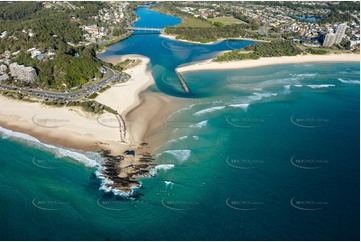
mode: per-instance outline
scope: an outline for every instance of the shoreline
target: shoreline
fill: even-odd
[[[127,82],[113,85],[104,92],[99,94],[96,100],[100,103],[109,106],[119,112],[122,116],[106,112],[100,115],[82,111],[80,107],[50,107],[38,102],[31,103],[0,96],[0,105],[3,107],[0,112],[0,127],[16,132],[29,135],[46,144],[54,145],[59,148],[89,152],[96,152],[106,159],[98,169],[96,173],[97,177],[102,180],[100,189],[116,194],[129,196],[133,194],[135,188],[142,187],[138,180],[140,176],[152,176],[156,165],[150,152],[150,148],[145,141],[148,134],[152,134],[159,126],[159,122],[156,122],[157,115],[166,111],[162,107],[168,104],[165,97],[159,98],[157,94],[151,94],[155,97],[150,98],[143,92],[155,83],[153,77],[148,66],[150,60],[143,56],[133,55],[113,56],[113,64],[128,58],[141,59],[141,63],[125,71],[132,76]],[[124,133],[130,138],[123,142]]]
[[[150,59],[144,56],[132,54],[127,55],[115,56],[101,59],[115,65],[120,62],[126,59],[137,59],[142,62],[135,66],[123,71],[132,77],[126,82],[113,85],[108,89],[102,93],[99,93],[95,100],[112,108],[117,111],[121,115],[125,117],[134,107],[140,105],[140,94],[149,87],[155,84],[154,80],[149,67]]]
[[[255,60],[244,60],[224,62],[214,62],[213,59],[210,59],[187,65],[183,65],[175,69],[179,72],[182,73],[197,71],[216,70],[227,70],[238,69],[255,68],[265,66],[279,65],[286,64],[310,63],[317,62],[360,62],[360,54],[329,54],[327,55],[303,55],[293,56],[271,57],[265,57]]]
[[[103,149],[117,150],[121,147],[126,145],[119,142],[119,134],[109,127],[101,124],[100,120],[110,120],[114,119],[114,115],[109,113],[105,113],[101,115],[97,115],[85,112],[78,107],[50,107],[40,103],[31,103],[15,100],[0,96],[0,104],[2,108],[0,112],[0,126],[6,129],[30,135],[43,143],[59,146],[62,148],[77,149],[75,150],[97,152]]]
[[[0,112],[0,127],[14,131],[30,135],[44,143],[82,151],[87,151],[98,152],[102,150],[110,150],[112,154],[117,155],[122,154],[122,150],[131,146],[134,142],[121,142],[121,129],[119,121],[115,115],[107,112],[100,115],[86,112],[79,107],[51,107],[39,102],[26,102],[5,97],[0,95],[0,105],[2,108]],[[148,58],[142,57],[142,63],[124,72],[132,75],[131,79],[126,82],[113,85],[109,89],[104,92],[99,94],[96,100],[100,103],[111,107],[124,117],[132,110],[141,103],[140,93],[155,83],[149,70],[147,70]],[[128,136],[138,137],[141,135],[133,134]],[[125,58],[135,57],[133,54]],[[138,132],[135,128],[134,132]]]

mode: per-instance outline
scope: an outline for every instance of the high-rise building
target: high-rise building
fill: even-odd
[[[34,82],[37,76],[35,69],[31,67],[26,67],[23,65],[18,65],[17,63],[13,63],[9,65],[10,69],[10,74],[14,77],[15,77],[21,81],[28,82]]]
[[[345,35],[346,29],[347,29],[347,25],[345,22],[344,24],[340,24],[337,28],[336,33],[335,44],[337,44],[341,43],[342,40]]]
[[[330,33],[326,34],[323,44],[324,47],[328,47],[333,45],[335,42],[336,36],[337,35],[333,33]]]
[[[7,70],[7,66],[2,64],[1,66],[0,64],[0,74],[5,74]]]

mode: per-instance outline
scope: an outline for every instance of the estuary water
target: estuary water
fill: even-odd
[[[360,72],[359,63],[331,63],[293,64],[238,70],[189,72],[183,75],[191,90],[191,95],[186,95],[175,76],[174,69],[179,65],[211,58],[221,51],[245,47],[253,41],[225,41],[210,45],[197,45],[178,42],[155,35],[137,33],[129,38],[110,47],[101,57],[129,54],[139,54],[151,58],[150,66],[156,85],[146,92],[162,92],[170,96],[182,97],[188,104],[164,119],[164,127],[160,130],[168,140],[155,149],[156,162],[164,168],[159,170],[156,177],[142,179],[142,188],[138,190],[139,198],[135,200],[117,197],[99,190],[99,180],[93,175],[101,159],[97,154],[63,149],[41,143],[29,136],[1,129],[0,150],[1,167],[0,172],[0,224],[2,240],[358,240],[359,236],[360,104]],[[179,19],[154,12],[146,8],[139,8],[136,13],[141,17],[134,26],[160,27],[179,23]]]

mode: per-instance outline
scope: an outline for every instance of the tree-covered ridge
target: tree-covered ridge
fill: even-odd
[[[97,14],[105,3],[91,2],[78,2],[71,5],[76,9],[67,8],[60,6],[56,8],[45,8],[41,2],[13,2],[11,3],[0,3],[0,32],[7,31],[7,37],[0,39],[0,53],[6,50],[15,51],[22,49],[35,47],[40,48],[47,48],[60,49],[67,45],[67,42],[77,43],[82,40],[85,32],[78,27],[82,24],[86,24],[90,21],[92,24],[97,22],[90,17]],[[28,33],[22,30],[28,31],[30,28],[35,35],[32,37],[28,36]]]
[[[13,60],[19,64],[35,67],[38,74],[38,80],[33,85],[33,87],[37,87],[44,88],[48,87],[62,90],[64,89],[76,87],[84,84],[94,77],[101,77],[102,75],[99,70],[103,64],[96,56],[93,46],[81,47],[73,49],[73,52],[78,53],[75,55],[70,51],[66,53],[61,52],[56,55],[56,58],[50,59],[46,61],[36,59],[31,57],[29,53],[21,51]]]
[[[223,54],[217,57],[214,61],[218,62],[229,61],[249,59],[258,59],[262,57],[266,57],[289,56],[294,56],[302,53],[302,50],[298,48],[295,44],[290,41],[273,41],[269,43],[262,43],[250,45],[243,49],[239,50],[234,50]]]
[[[222,27],[192,27],[194,28],[186,27],[167,27],[164,32],[167,34],[177,35],[177,39],[184,39],[204,43],[215,41],[222,38],[237,38],[242,37],[259,39],[259,34],[251,32],[247,30],[248,26],[241,24],[233,24],[231,25],[226,25]]]
[[[36,17],[36,12],[37,12],[42,9],[42,3],[40,2],[32,2],[28,1],[30,2],[17,2],[13,3],[5,2],[0,2],[0,20],[10,21],[19,20],[29,19],[33,17]]]
[[[213,24],[212,21],[207,20],[200,16],[195,18],[192,14],[182,11],[176,7],[182,7],[185,3],[181,2],[174,3],[167,2],[154,5],[152,9],[160,12],[166,14],[170,14],[178,17],[182,19],[182,23],[176,26],[168,27],[164,30],[166,34],[175,35],[177,39],[181,39],[204,43],[212,42],[224,38],[236,38],[240,37],[251,38],[259,39],[260,35],[252,30],[259,29],[259,23],[255,21],[247,19],[246,23],[242,24],[230,24],[226,25],[220,22],[215,21]],[[198,6],[198,4],[192,3],[187,3],[186,6]],[[212,8],[212,4],[206,3],[208,8]],[[214,16],[210,16],[210,19],[214,18]]]
[[[62,90],[79,86],[96,77],[101,77],[100,69],[103,64],[95,55],[96,44],[85,46],[76,46],[79,42],[83,41],[85,32],[80,26],[86,24],[92,24],[97,23],[93,16],[97,15],[99,10],[103,8],[106,3],[102,2],[74,2],[67,4],[55,4],[51,1],[52,7],[46,7],[44,2],[2,2],[0,5],[0,34],[6,31],[6,35],[0,39],[0,54],[7,52],[11,53],[11,62],[14,62],[35,68],[38,76],[37,80],[31,85],[34,87],[49,88]],[[52,57],[41,59],[31,56],[29,50],[35,48],[42,53],[53,53]]]

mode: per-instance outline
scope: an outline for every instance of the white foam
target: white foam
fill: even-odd
[[[163,154],[169,154],[175,157],[178,161],[183,162],[187,160],[190,156],[191,155],[191,151],[189,150],[167,150],[155,155],[156,158],[162,155]]]
[[[283,94],[287,94],[291,93],[291,88],[290,90],[291,85],[284,85],[284,89]]]
[[[32,145],[39,147],[56,155],[56,157],[60,158],[65,157],[71,158],[89,167],[95,167],[99,165],[101,161],[101,158],[94,153],[87,152],[87,155],[84,154],[79,152],[54,146],[52,145],[45,144],[41,142],[37,139],[29,135],[18,132],[13,132],[15,131],[5,129],[1,127],[0,128],[0,133],[2,133],[4,138],[11,138],[23,140]],[[92,158],[87,157],[92,155]]]
[[[262,86],[270,86],[290,84],[301,80],[303,78],[297,77],[289,77],[291,78],[286,78],[276,79],[268,80],[261,83]]]
[[[198,140],[199,140],[199,136],[193,136],[192,135],[193,139]]]
[[[174,166],[174,164],[160,164],[162,165],[157,165],[157,166],[149,170],[149,174],[152,176],[155,176],[156,175],[158,171],[163,170],[168,170],[173,168]]]
[[[199,123],[188,126],[191,128],[201,128],[206,126],[208,122],[208,120],[206,120],[199,122]]]
[[[181,137],[172,139],[168,141],[167,141],[161,145],[157,147],[153,150],[153,152],[168,144],[172,144],[177,142],[180,141],[184,140],[188,138],[188,136],[183,136]]]
[[[15,132],[11,130],[5,129],[1,127],[0,128],[0,133],[2,133],[3,138],[17,138],[22,140],[29,141],[37,143],[40,143],[40,141],[33,137],[29,135],[23,133]]]
[[[174,183],[170,181],[165,181],[163,182],[167,185],[165,186],[168,187],[168,185],[173,185]]]
[[[187,160],[190,156],[191,154],[191,150],[168,150],[161,153],[165,154],[169,154],[173,156],[179,161],[183,162]]]
[[[303,87],[303,85],[293,85],[296,87]]]
[[[260,99],[271,97],[279,95],[276,93],[253,93],[253,96],[249,96],[249,98],[255,101],[262,100]]]
[[[343,83],[350,84],[360,84],[360,80],[347,80],[339,78],[338,79],[339,81]]]
[[[317,73],[305,73],[303,74],[290,74],[291,76],[298,77],[312,77],[317,75]]]
[[[213,112],[215,111],[224,109],[227,106],[215,106],[217,107],[213,107],[202,110],[195,113],[194,114],[194,115],[199,116],[204,114]]]
[[[245,111],[247,111],[249,104],[247,103],[243,104],[236,104],[228,105],[231,107],[240,108],[244,110]]]
[[[111,192],[115,195],[126,197],[128,197],[134,194],[135,189],[139,189],[142,185],[140,182],[139,187],[135,186],[131,186],[129,192],[127,192],[114,188],[113,187],[114,182],[111,180],[106,178],[103,173],[100,167],[98,169],[95,173],[96,177],[100,179],[101,180],[101,184],[99,188],[99,190],[101,190],[107,193],[111,193]]]
[[[321,84],[319,85],[306,85],[309,87],[313,89],[324,88],[332,87],[336,85],[330,84]]]
[[[190,110],[193,106],[194,108],[195,104],[192,104],[192,105],[182,108],[178,110],[169,116],[173,116],[175,114],[179,113],[183,111]]]
[[[223,102],[223,100],[215,100],[217,101],[213,101],[212,104],[218,104]]]

